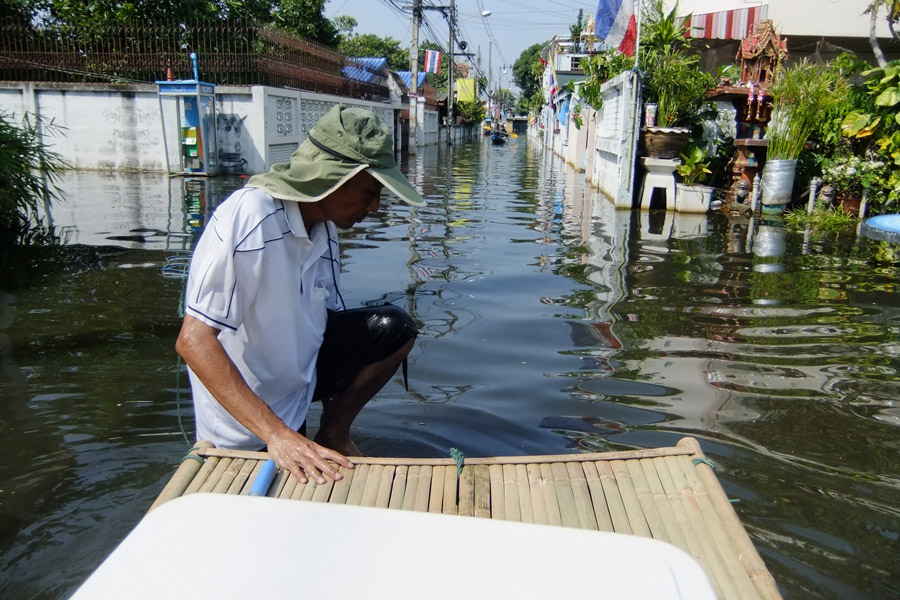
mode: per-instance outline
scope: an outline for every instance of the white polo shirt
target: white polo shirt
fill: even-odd
[[[260,189],[244,188],[235,192],[215,210],[200,239],[192,259],[185,297],[185,312],[220,331],[218,338],[252,390],[264,400],[289,428],[298,429],[305,419],[316,384],[316,360],[326,325],[327,309],[338,309],[336,289],[339,270],[336,228],[331,222],[316,224],[308,237],[297,202],[276,200]],[[208,439],[219,447],[255,450],[266,444],[234,419],[213,397],[190,369],[198,439]]]

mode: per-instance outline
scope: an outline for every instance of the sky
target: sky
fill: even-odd
[[[576,0],[456,0],[459,30],[458,39],[468,42],[468,52],[481,53],[481,68],[486,76],[490,62],[492,87],[513,88],[511,67],[525,49],[536,43],[548,42],[554,35],[569,36],[569,26],[575,23],[579,9],[583,9],[585,18],[594,15],[598,0],[583,2]],[[330,19],[341,15],[354,16],[358,24],[355,30],[357,34],[373,33],[383,37],[391,37],[400,41],[402,47],[408,48],[411,42],[412,30],[411,11],[399,9],[412,6],[411,0],[328,0],[324,13]],[[447,24],[440,11],[426,10],[424,14],[427,24],[420,27],[420,41],[431,40],[447,47],[449,37]],[[421,0],[423,6],[449,6],[449,0]],[[490,16],[481,17],[483,11],[490,11]],[[504,65],[508,65],[506,74],[502,73]],[[459,56],[457,62],[465,62]]]

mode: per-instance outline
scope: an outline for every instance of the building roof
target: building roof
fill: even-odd
[[[411,87],[411,71],[398,71],[397,73],[407,88]],[[425,80],[427,73],[423,72],[418,72],[417,83],[417,88],[422,86]]]
[[[349,64],[342,67],[342,73],[346,77],[369,83],[375,82],[380,78],[384,78],[384,73],[387,68],[387,59],[378,57],[354,57],[348,59]]]

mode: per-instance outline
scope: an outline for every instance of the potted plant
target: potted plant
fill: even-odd
[[[887,166],[873,151],[868,151],[863,157],[847,152],[841,152],[823,160],[822,167],[822,176],[825,183],[831,185],[835,196],[834,200],[835,206],[852,215],[859,216],[859,211],[862,195],[865,190],[872,190],[875,185],[884,178],[887,172]]]
[[[843,101],[849,89],[848,81],[829,65],[818,65],[805,60],[789,68],[780,70],[768,90],[773,99],[773,114],[767,130],[768,147],[766,164],[761,181],[763,210],[782,211],[790,201],[797,161],[810,136],[820,124],[821,116]]]
[[[709,162],[707,153],[704,149],[695,146],[680,155],[682,163],[675,168],[680,180],[676,185],[675,210],[681,212],[704,213],[708,211],[712,199],[713,188],[701,184],[711,172],[709,168]]]
[[[659,158],[676,158],[689,140],[691,132],[689,126],[699,113],[703,105],[705,93],[713,87],[714,82],[711,76],[700,69],[700,56],[691,49],[686,36],[688,17],[677,18],[678,4],[670,12],[665,12],[661,0],[655,0],[649,8],[647,21],[643,28],[639,59],[640,68],[644,75],[642,94],[646,104],[656,104],[656,124],[646,123],[642,130],[645,151],[648,155]]]

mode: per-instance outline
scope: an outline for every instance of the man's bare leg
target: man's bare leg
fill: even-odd
[[[365,405],[387,382],[392,377],[403,360],[407,357],[415,342],[414,337],[394,353],[381,361],[364,366],[357,374],[347,389],[323,401],[323,407],[319,430],[315,437],[315,442],[347,456],[361,456],[361,452],[350,436],[350,425]]]

